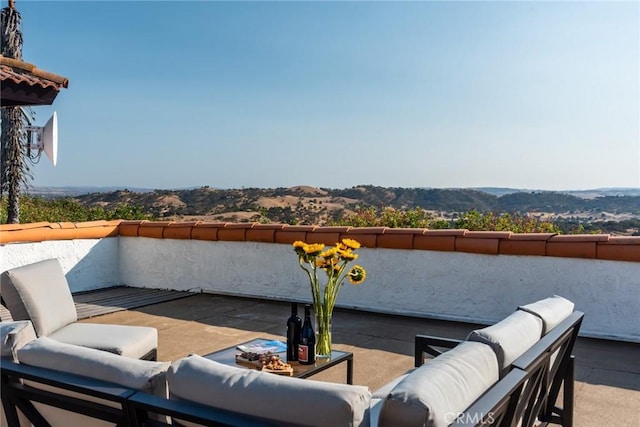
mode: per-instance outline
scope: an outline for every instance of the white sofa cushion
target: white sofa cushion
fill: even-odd
[[[499,379],[499,371],[496,355],[490,347],[482,343],[466,341],[419,367],[398,384],[385,399],[379,414],[378,426],[419,426],[442,427],[452,423],[457,415],[466,409]]]
[[[77,322],[68,325],[49,335],[49,338],[65,343],[101,350],[120,355],[133,358],[141,358],[150,351],[157,348],[158,340],[157,332],[156,328],[137,326],[104,324],[82,323]]]
[[[14,320],[31,320],[37,336],[45,336],[77,320],[77,314],[70,290],[63,271],[57,259],[50,259],[8,270],[2,273],[0,280],[1,293]]]
[[[574,303],[560,296],[556,295],[553,297],[547,298],[536,302],[519,307],[518,309],[535,315],[541,318],[543,322],[543,336],[545,335],[559,324],[570,315],[574,310]]]
[[[520,356],[541,338],[543,325],[541,319],[534,315],[524,311],[516,311],[501,321],[495,324],[485,328],[472,331],[467,338],[468,341],[476,341],[486,344],[493,349],[496,354],[500,368],[503,375],[508,370],[512,362]]]
[[[23,321],[0,322],[1,357],[11,358],[13,361],[17,361],[17,350],[21,348],[26,344],[36,338],[34,329],[31,322],[27,320]]]
[[[221,364],[196,355],[193,355],[173,363],[169,369],[167,377],[171,397],[196,402],[213,407],[255,416],[278,423],[288,423],[312,426],[368,426],[371,394],[367,387],[332,383],[287,377]]]
[[[41,337],[23,346],[17,351],[18,361],[24,364],[73,374],[109,382],[122,386],[163,396],[167,396],[166,379],[165,375],[170,363],[168,362],[155,362],[125,357],[107,352],[59,342],[47,337]]]

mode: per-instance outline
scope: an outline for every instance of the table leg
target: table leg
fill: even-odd
[[[347,384],[353,385],[353,357],[352,357],[347,360]]]

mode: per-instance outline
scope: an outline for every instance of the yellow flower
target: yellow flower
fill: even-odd
[[[303,246],[303,250],[307,255],[316,256],[323,250],[325,245],[320,243],[316,243],[314,244],[307,244]]]
[[[333,257],[338,252],[338,248],[336,247],[332,247],[334,248],[329,249],[324,252],[319,255],[325,259]]]
[[[305,242],[301,241],[296,241],[293,243],[293,247],[296,248],[303,248],[306,244]]]
[[[342,242],[345,246],[351,249],[355,250],[360,248],[361,247],[360,243],[355,240],[351,239],[343,239]]]
[[[361,284],[366,278],[366,272],[364,268],[358,265],[354,265],[351,269],[348,274],[349,280],[352,284],[357,285]]]
[[[349,261],[353,261],[357,259],[358,255],[354,253],[350,250],[341,250],[343,251],[339,251],[339,255],[342,260]]]

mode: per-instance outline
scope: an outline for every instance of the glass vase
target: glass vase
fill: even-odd
[[[317,327],[316,330],[316,358],[321,359],[327,359],[331,357],[332,345],[331,318],[331,314],[327,315],[322,318],[316,318]]]

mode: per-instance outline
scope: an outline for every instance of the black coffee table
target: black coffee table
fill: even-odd
[[[315,365],[303,365],[296,362],[289,362],[293,369],[293,376],[299,378],[307,378],[346,361],[347,363],[347,369],[346,380],[347,384],[353,384],[353,353],[336,350],[332,350],[331,357],[326,359],[316,359]],[[208,359],[227,365],[241,367],[248,369],[250,368],[236,363],[235,356],[241,352],[234,346],[202,356]],[[274,341],[262,338],[258,338],[236,345],[248,345],[264,342]],[[281,356],[282,360],[286,360],[286,352],[278,353]]]

